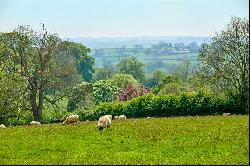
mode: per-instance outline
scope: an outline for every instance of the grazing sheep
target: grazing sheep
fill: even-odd
[[[109,129],[108,128],[110,127],[111,123],[111,119],[107,116],[101,116],[99,119],[98,124],[98,128],[99,130],[103,130],[105,128]]]
[[[63,125],[68,124],[76,123],[80,124],[79,117],[78,115],[71,115],[67,117],[63,123]]]
[[[120,117],[116,116],[115,115],[114,120],[118,120],[119,118]]]
[[[223,116],[229,116],[231,114],[229,113],[223,113]]]
[[[126,120],[126,116],[124,115],[120,115],[119,118],[119,120]]]
[[[30,125],[41,125],[41,123],[36,121],[32,121],[31,120]]]
[[[0,128],[6,128],[6,127],[3,123],[2,125],[1,123]]]
[[[112,120],[112,115],[104,115],[107,116],[111,119],[109,120]]]

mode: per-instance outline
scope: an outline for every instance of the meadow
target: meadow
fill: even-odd
[[[95,57],[95,64],[97,67],[101,67],[104,65],[111,65],[115,66],[122,60],[128,57],[134,56],[141,62],[145,64],[146,68],[146,73],[152,73],[147,70],[153,66],[150,67],[150,64],[160,62],[165,65],[165,66],[161,68],[157,67],[158,70],[161,70],[167,73],[170,72],[170,73],[174,72],[179,65],[186,59],[189,59],[194,66],[197,66],[198,61],[198,52],[179,53],[175,54],[166,54],[154,56],[155,55],[148,54],[143,51],[137,53],[133,53],[132,48],[126,48],[123,54],[118,50],[115,48],[103,48],[103,54],[101,55],[95,56],[92,49],[91,55]],[[149,71],[155,70],[157,69],[153,68]]]
[[[97,126],[97,121],[84,121],[79,125],[45,124],[38,126],[21,126],[9,127],[5,129],[0,129],[0,164],[90,164],[128,164],[132,165],[139,164],[193,164],[197,165],[206,164],[249,165],[249,116],[237,115],[233,116],[205,116],[183,117],[150,118],[136,119],[128,119],[125,121],[112,121],[111,128],[107,130],[98,131]]]

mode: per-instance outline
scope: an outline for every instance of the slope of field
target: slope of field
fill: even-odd
[[[110,130],[98,131],[97,126],[97,121],[83,122],[79,125],[65,126],[61,124],[54,124],[38,126],[23,126],[11,127],[4,129],[0,129],[0,164],[237,164],[249,164],[249,116],[230,116],[226,117],[220,116],[206,116],[202,117],[185,117],[163,118],[133,119],[129,119],[125,121],[113,121]]]

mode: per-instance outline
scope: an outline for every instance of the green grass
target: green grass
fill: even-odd
[[[11,127],[4,129],[0,129],[0,164],[131,164],[200,164],[242,164],[249,165],[249,116],[231,116],[227,117],[219,116],[205,116],[203,117],[186,117],[164,118],[136,119],[129,119],[125,121],[113,121],[110,130],[97,131],[97,121],[83,122],[79,125],[65,126],[61,124],[54,124],[38,126],[25,126]]]

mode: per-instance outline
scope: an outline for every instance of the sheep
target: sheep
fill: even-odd
[[[111,118],[110,120],[109,116],[102,116],[99,118],[98,125],[98,129],[100,130],[104,130],[102,129],[107,128],[108,129],[110,127],[111,123]]]
[[[76,123],[80,124],[79,117],[78,115],[71,115],[67,117],[63,123],[63,125],[68,124]]]
[[[41,123],[37,121],[32,121],[31,120],[30,125],[41,125]]]
[[[229,113],[223,113],[223,116],[229,116],[231,114]]]
[[[1,123],[0,128],[6,128],[6,127],[3,123],[2,125]]]
[[[120,115],[119,118],[119,120],[126,120],[126,116],[124,115]]]
[[[114,120],[118,120],[119,118],[120,117],[116,116],[115,115]]]
[[[111,119],[109,120],[112,120],[112,115],[104,115],[107,116]]]

